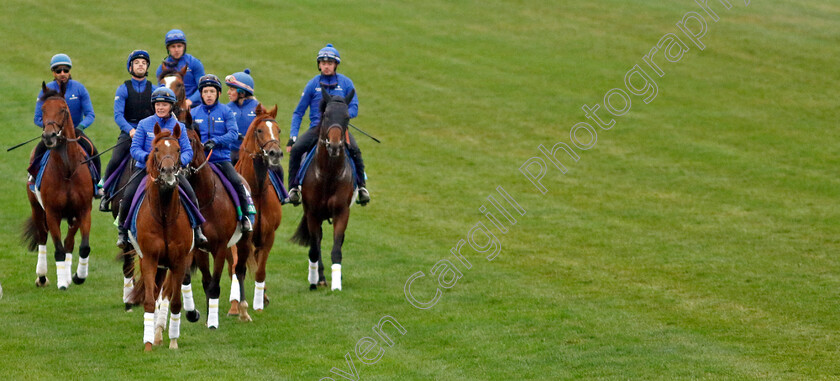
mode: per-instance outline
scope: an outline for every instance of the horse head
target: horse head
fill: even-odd
[[[147,171],[154,181],[160,185],[162,189],[172,189],[176,186],[178,181],[177,176],[180,165],[180,151],[179,139],[181,132],[180,124],[176,124],[174,131],[164,130],[156,123],[154,129],[155,137],[152,144],[152,150],[147,161]]]
[[[178,70],[179,69],[167,65],[166,61],[164,61],[163,68],[158,78],[159,85],[166,87],[173,91],[176,97],[176,103],[173,111],[180,122],[185,122],[186,117],[190,115],[188,106],[186,108],[186,98],[185,87],[183,79],[186,74],[188,67],[185,65],[182,69]]]
[[[322,91],[322,97],[320,105],[321,118],[320,131],[320,140],[325,146],[330,157],[334,158],[340,156],[345,143],[350,116],[348,110],[348,106],[355,94],[355,90],[352,90],[346,97],[336,96],[331,96],[327,91]]]
[[[276,170],[280,168],[283,155],[279,140],[280,134],[280,129],[275,119],[277,112],[276,104],[271,110],[267,110],[259,103],[254,111],[256,115],[250,126],[243,143],[244,147],[253,154],[260,156],[264,159],[272,170]]]
[[[59,91],[49,89],[43,81],[42,84],[42,95],[40,99],[43,102],[41,107],[44,130],[42,134],[42,140],[47,148],[53,149],[68,139],[76,139],[75,130],[69,110],[68,106],[65,100],[64,96],[66,89],[66,84],[60,83]]]
[[[194,127],[187,127],[186,131],[191,147],[193,151],[193,156],[192,160],[190,164],[193,169],[198,168],[207,160],[198,130]]]

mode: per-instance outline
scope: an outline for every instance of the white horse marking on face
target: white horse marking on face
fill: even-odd
[[[177,77],[173,76],[168,76],[164,78],[165,87],[170,88],[170,90],[172,86]]]
[[[168,147],[170,147],[170,142],[168,141],[164,141],[165,145]]]
[[[273,125],[271,121],[266,121],[266,124],[269,129],[271,138],[272,140],[276,140],[276,139],[273,132]]]

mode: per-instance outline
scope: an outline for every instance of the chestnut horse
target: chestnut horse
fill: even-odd
[[[245,312],[246,316],[240,315],[240,320],[251,320],[247,313],[247,304],[244,291],[244,282],[247,262],[256,263],[258,267],[255,273],[254,309],[260,311],[269,300],[265,292],[265,270],[267,258],[274,243],[275,233],[281,222],[282,216],[281,202],[269,178],[268,171],[281,170],[282,149],[279,141],[280,129],[276,121],[277,106],[268,111],[259,103],[255,110],[256,115],[245,136],[240,149],[240,159],[234,168],[244,178],[252,193],[252,197],[257,211],[251,240],[241,240],[238,244],[238,259],[234,270],[241,294],[241,302],[245,307],[239,307],[240,313]],[[236,301],[232,301],[232,310]],[[232,292],[236,290],[232,284]]]
[[[134,286],[134,258],[135,252],[130,242],[127,242],[125,247],[121,249],[121,251],[117,258],[123,261],[124,286],[123,291],[123,302],[127,312],[132,310],[133,303],[131,305],[129,298]],[[118,219],[119,206],[123,198],[123,191],[134,174],[135,163],[134,159],[129,156],[127,161],[117,180],[116,190],[110,199],[112,207],[111,212],[114,219]]]
[[[39,254],[36,269],[36,285],[40,287],[48,285],[47,273],[46,248],[47,233],[54,244],[58,288],[64,290],[68,288],[71,280],[72,255],[77,231],[81,229],[82,238],[79,250],[80,259],[77,271],[72,277],[73,283],[80,284],[86,280],[88,269],[88,259],[90,252],[89,239],[93,193],[93,181],[90,171],[83,162],[85,155],[76,135],[74,125],[64,97],[65,85],[61,83],[59,91],[51,90],[42,82],[42,106],[44,129],[41,139],[51,153],[48,160],[44,165],[40,193],[33,193],[27,185],[27,194],[31,207],[32,215],[25,223],[23,237],[30,251],[34,251],[37,245]],[[67,233],[62,244],[61,235],[61,220],[66,220],[68,225]]]
[[[188,215],[181,203],[178,188],[177,174],[180,169],[180,151],[178,138],[182,132],[180,125],[176,125],[173,132],[163,130],[156,124],[154,129],[155,137],[152,144],[152,149],[147,161],[146,194],[136,213],[137,237],[130,233],[129,237],[140,257],[141,283],[133,290],[134,302],[144,304],[144,342],[146,351],[150,351],[154,339],[154,344],[159,344],[162,339],[162,332],[166,324],[166,304],[172,313],[169,323],[170,348],[177,348],[177,340],[180,335],[180,315],[182,304],[180,285],[192,261],[191,251],[194,245],[194,239]],[[169,270],[164,283],[157,274],[159,266]],[[160,310],[156,311],[156,295],[160,296],[158,306]]]
[[[349,219],[350,207],[354,191],[353,171],[346,153],[349,117],[348,106],[356,92],[352,91],[345,97],[332,96],[323,90],[320,106],[321,120],[318,129],[319,137],[313,160],[307,170],[302,183],[302,200],[304,213],[296,232],[290,241],[305,246],[309,245],[309,281],[311,290],[317,289],[316,283],[325,284],[321,254],[322,224],[324,220],[332,219],[333,229],[333,246],[331,254],[332,266],[331,290],[342,290],[341,266],[344,235]]]
[[[207,164],[209,158],[205,156],[204,149],[197,131],[188,128],[188,135],[194,153],[190,168],[188,179],[195,190],[200,206],[200,210],[206,221],[202,227],[204,233],[208,240],[207,250],[195,248],[193,252],[195,261],[202,273],[202,283],[205,293],[208,311],[207,328],[218,328],[219,324],[218,313],[221,275],[227,258],[235,259],[238,255],[230,249],[241,239],[250,239],[250,233],[243,235],[240,230],[234,202],[227,192],[224,185],[219,177]],[[195,308],[194,304],[190,305],[191,294],[190,275],[187,273],[182,290],[187,301],[185,307],[191,322],[193,318],[189,316]],[[213,270],[210,274],[208,253],[212,254],[213,260]],[[247,313],[240,313],[240,317],[246,317]],[[230,263],[231,271],[234,264]],[[243,307],[248,308],[246,303]],[[240,296],[238,291],[236,297]]]

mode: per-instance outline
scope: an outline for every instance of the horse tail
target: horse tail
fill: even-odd
[[[33,218],[30,216],[24,223],[23,229],[21,235],[21,239],[29,251],[34,251],[37,249],[39,242],[40,231]]]
[[[307,217],[305,213],[304,213],[301,220],[299,225],[295,233],[290,240],[290,242],[295,243],[302,246],[309,246],[311,236],[308,228]]]
[[[145,283],[141,277],[139,282],[134,282],[134,287],[131,293],[128,298],[129,302],[134,305],[143,305],[145,302]]]

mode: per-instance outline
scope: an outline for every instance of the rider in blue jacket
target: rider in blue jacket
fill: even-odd
[[[200,95],[197,90],[199,78],[205,75],[205,70],[200,60],[191,55],[186,53],[187,45],[187,41],[184,32],[174,28],[165,34],[165,42],[168,55],[157,69],[156,76],[159,77],[162,72],[164,63],[169,67],[173,67],[180,71],[186,65],[188,69],[183,79],[186,96],[186,103],[192,107],[200,105]]]
[[[225,83],[228,87],[227,94],[230,102],[225,105],[233,112],[237,124],[240,138],[245,136],[249,127],[256,115],[255,109],[259,102],[254,96],[254,81],[250,74],[250,70],[246,68],[243,72],[239,72],[228,75],[225,79]],[[231,146],[231,161],[234,165],[238,162],[241,143],[241,138]]]
[[[60,92],[60,84],[66,84],[66,89],[64,94],[75,128],[75,132],[79,143],[89,155],[95,155],[97,152],[95,147],[83,131],[94,122],[95,116],[90,97],[85,87],[79,82],[72,79],[70,72],[72,65],[70,57],[65,54],[56,54],[51,58],[50,67],[55,80],[45,85],[49,88]],[[33,160],[29,168],[29,173],[35,178],[40,168],[41,158],[47,149],[43,142],[39,142],[35,149]],[[36,103],[33,123],[43,129],[42,108],[43,103],[40,99],[44,91],[40,91]],[[93,160],[97,173],[101,173],[101,163],[98,157]],[[101,196],[98,191],[97,197]]]
[[[176,125],[180,125],[182,132],[178,140],[181,152],[180,161],[182,167],[188,166],[192,159],[193,153],[184,125],[177,121],[171,111],[176,101],[175,95],[169,88],[159,87],[152,92],[151,101],[155,110],[155,114],[140,121],[137,125],[130,149],[131,156],[136,160],[136,168],[131,180],[125,188],[120,207],[119,218],[119,237],[116,245],[122,248],[127,244],[127,231],[124,226],[134,195],[141,181],[146,175],[146,162],[151,151],[154,138],[154,127],[157,123],[161,128],[173,131]],[[179,173],[178,178],[180,187],[187,195],[194,205],[199,206],[194,191],[184,175]],[[197,245],[205,245],[207,241],[199,224],[193,227]]]
[[[240,204],[243,208],[248,206],[247,193],[239,175],[231,163],[230,147],[238,142],[239,133],[234,115],[227,106],[217,101],[221,91],[221,83],[217,76],[209,74],[199,78],[199,91],[202,101],[201,105],[192,109],[191,113],[194,124],[198,127],[200,137],[206,151],[213,150],[209,161],[218,166],[225,176],[234,186],[239,196]],[[241,213],[242,232],[252,231],[252,227],[246,213]]]
[[[355,88],[351,79],[336,72],[341,60],[339,53],[330,43],[318,52],[317,62],[320,73],[310,80],[305,87],[298,105],[293,113],[290,132],[290,138],[287,144],[287,152],[291,152],[289,168],[289,201],[296,205],[300,203],[300,181],[297,177],[302,155],[307,153],[316,145],[318,137],[315,128],[319,123],[321,118],[319,107],[322,91],[328,91],[331,96],[346,96]],[[370,198],[365,182],[364,165],[359,148],[352,134],[349,134],[350,144],[348,148],[351,158],[355,163],[358,188],[358,202],[363,206],[369,202]],[[298,140],[297,136],[306,108],[310,109],[309,116],[310,122],[309,129]],[[348,108],[350,118],[355,118],[358,114],[358,91],[351,101]]]
[[[129,152],[130,142],[133,137],[139,121],[154,114],[151,102],[151,95],[154,85],[146,79],[150,62],[150,55],[144,50],[134,50],[129,54],[126,65],[128,73],[131,75],[131,79],[127,80],[117,88],[114,100],[114,119],[120,131],[113,153],[100,182],[101,185],[117,168]],[[99,210],[105,212],[110,210],[109,206],[111,195],[105,195],[100,203]]]

